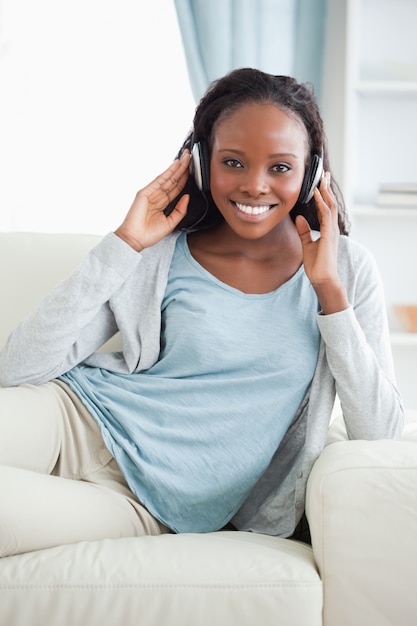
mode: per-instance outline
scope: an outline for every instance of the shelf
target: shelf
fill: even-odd
[[[388,218],[386,219],[401,218],[417,219],[417,207],[391,207],[367,204],[368,205],[355,204],[348,211],[352,217],[358,216],[359,217],[369,217],[381,219]]]
[[[394,364],[399,389],[406,407],[417,407],[417,333],[406,332],[393,308],[396,303],[417,303],[417,207],[413,205],[383,205],[378,203],[381,183],[417,183],[416,155],[417,137],[417,51],[415,33],[417,14],[417,0],[336,0],[327,4],[325,59],[322,84],[322,102],[333,171],[342,189],[351,223],[352,238],[364,246],[374,258],[383,284]],[[387,199],[398,201],[398,197],[386,195]]]
[[[417,81],[411,80],[407,81],[385,80],[361,80],[356,83],[356,93],[363,95],[391,95],[395,96],[407,94],[417,95]]]
[[[390,332],[391,345],[394,347],[417,347],[417,333],[403,332]]]

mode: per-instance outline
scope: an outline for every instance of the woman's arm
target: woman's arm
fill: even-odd
[[[354,439],[379,439],[400,437],[402,432],[404,413],[401,398],[395,383],[395,377],[382,282],[376,264],[368,251],[358,244],[346,238],[340,251],[340,267],[341,277],[346,286],[350,305],[347,309],[334,314],[318,316],[319,328],[326,347],[326,358],[335,381],[349,438]]]
[[[320,189],[315,189],[315,199],[320,227],[320,238],[315,238],[306,220],[301,216],[296,217],[296,225],[303,248],[303,260],[306,273],[317,295],[321,308],[318,324],[326,347],[326,357],[335,381],[349,437],[353,439],[370,439],[398,437],[402,432],[403,409],[395,381],[386,315],[386,309],[381,280],[374,262],[364,249],[348,245],[346,239],[340,251],[342,241],[339,233],[337,203],[330,186],[330,175],[327,171],[321,182]]]
[[[141,258],[140,251],[159,242],[172,232],[186,213],[189,197],[183,196],[169,216],[165,216],[164,209],[182,190],[188,177],[189,153],[185,152],[181,160],[176,160],[158,177],[138,193],[122,224],[115,232],[108,235],[87,256],[83,264],[42,301],[36,311],[20,324],[11,335],[0,355],[0,385],[13,386],[25,383],[40,384],[61,375],[87,358],[119,330],[109,301],[140,263]]]
[[[109,300],[140,262],[140,256],[128,246],[114,235],[110,234],[105,237],[86,257],[81,266],[44,298],[36,310],[16,327],[0,354],[0,384],[4,386],[13,386],[24,383],[40,384],[60,375],[85,359],[117,332],[117,325],[109,305]]]

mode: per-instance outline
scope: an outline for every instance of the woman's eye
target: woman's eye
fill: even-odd
[[[223,161],[226,166],[233,168],[241,168],[243,167],[242,163],[238,160],[233,158],[228,158],[230,159],[226,159]]]
[[[273,172],[280,173],[284,173],[290,170],[291,169],[287,164],[281,163],[280,163],[273,165],[271,169]]]

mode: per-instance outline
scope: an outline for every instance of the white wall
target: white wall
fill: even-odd
[[[190,127],[195,105],[191,94],[173,0],[0,0],[0,230],[19,230],[104,233],[118,225],[137,191],[169,165]]]

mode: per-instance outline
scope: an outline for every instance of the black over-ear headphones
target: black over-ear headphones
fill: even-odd
[[[201,141],[193,144],[191,149],[190,172],[194,176],[198,189],[204,193],[210,191],[210,160],[207,142]]]
[[[324,171],[323,162],[323,149],[321,155],[313,154],[310,159],[310,162],[307,167],[305,173],[298,200],[299,203],[307,204],[313,197],[314,190],[319,184],[323,176]]]
[[[190,172],[193,175],[199,190],[205,193],[210,191],[210,162],[208,146],[206,141],[201,141],[193,144],[191,151]],[[319,184],[323,175],[323,151],[321,151],[321,155],[313,154],[306,169],[298,200],[301,203],[306,204],[310,201],[313,195],[315,187]]]

